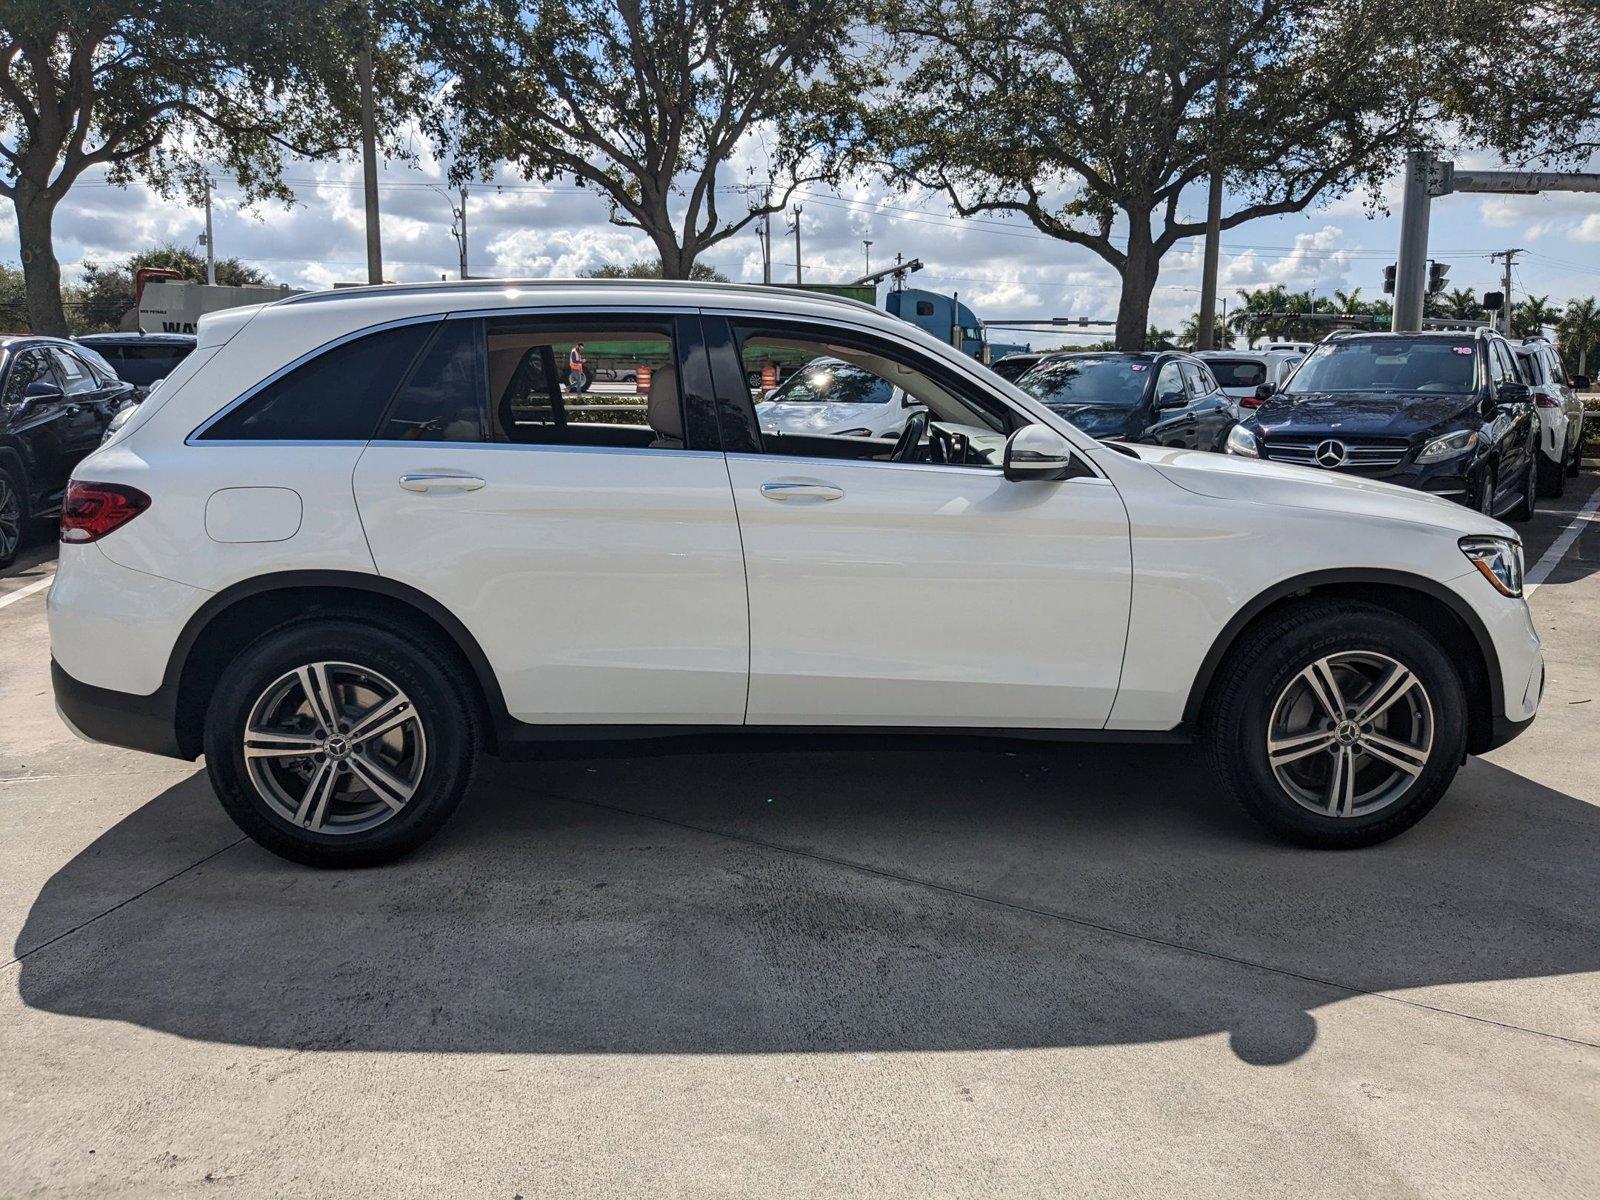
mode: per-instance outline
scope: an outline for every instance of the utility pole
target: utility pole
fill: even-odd
[[[803,207],[797,204],[794,208],[793,230],[795,237],[795,244],[796,286],[802,285],[801,222]]]
[[[1223,197],[1223,172],[1214,157],[1210,165],[1210,174],[1203,265],[1202,294],[1200,304],[1197,350],[1215,349],[1215,326],[1220,254],[1220,229]],[[1219,129],[1227,115],[1227,62],[1225,57],[1219,66],[1214,103],[1214,122]]]
[[[381,243],[380,237],[373,90],[373,64],[369,34],[358,57],[358,70],[361,98],[361,133],[365,206],[368,282],[373,285],[383,283]]]
[[[771,212],[770,207],[763,217],[763,225],[758,232],[761,237],[763,261],[763,272],[762,281],[764,285],[772,285],[772,241]],[[770,194],[767,201],[770,205]]]
[[[1512,331],[1512,269],[1515,256],[1523,252],[1522,248],[1510,248],[1504,251],[1492,253],[1489,257],[1491,261],[1504,258],[1503,288],[1502,292],[1503,296],[1501,309],[1496,320],[1502,333],[1509,337]]]
[[[874,242],[869,239],[863,239],[863,243],[865,255],[865,264],[864,275],[871,275],[870,254],[870,249]]]
[[[211,176],[206,176],[205,183],[205,282],[216,287],[216,241],[211,234]]]
[[[459,189],[460,203],[458,212],[459,224],[459,230],[460,278],[464,281],[469,278],[468,257],[467,222],[467,188],[463,186]]]

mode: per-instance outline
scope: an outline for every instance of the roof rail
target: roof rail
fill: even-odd
[[[546,291],[596,288],[607,289],[644,288],[648,290],[718,292],[739,295],[796,296],[865,309],[881,314],[883,310],[853,299],[791,286],[650,279],[506,279],[478,279],[401,284],[375,284],[300,293],[271,303],[273,307],[300,305],[379,295],[436,295],[469,294],[510,289]]]

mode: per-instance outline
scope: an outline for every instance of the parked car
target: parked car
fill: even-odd
[[[1242,419],[1245,410],[1256,408],[1262,403],[1260,389],[1264,384],[1280,389],[1293,370],[1305,357],[1304,353],[1275,350],[1213,350],[1195,352],[1195,356],[1206,364],[1222,389],[1232,400],[1236,418]]]
[[[1230,433],[1227,448],[1233,454],[1356,474],[1444,496],[1490,515],[1520,522],[1532,516],[1536,503],[1536,451],[1538,424],[1528,386],[1519,379],[1511,345],[1503,336],[1484,330],[1473,333],[1352,333],[1331,335],[1296,370],[1282,390],[1263,389],[1263,405]]]
[[[1537,467],[1538,485],[1542,495],[1559,498],[1564,493],[1566,477],[1577,475],[1581,464],[1584,417],[1583,401],[1570,380],[1553,345],[1544,337],[1529,337],[1515,347],[1520,376],[1530,387],[1539,424]]]
[[[74,340],[80,345],[98,353],[120,379],[135,386],[134,399],[142,399],[155,383],[169,375],[195,348],[195,335],[166,333],[119,332],[81,335]]]
[[[1205,362],[1186,352],[1076,352],[1051,355],[1016,382],[1018,387],[1093,437],[1221,451],[1229,430],[1237,420],[1229,400]]]
[[[406,285],[311,294],[204,318],[199,349],[74,476],[63,515],[60,565],[48,601],[56,704],[84,736],[186,759],[202,754],[222,805],[245,832],[279,855],[328,866],[385,862],[433,836],[466,794],[479,753],[535,758],[572,741],[753,734],[803,749],[823,732],[944,748],[966,735],[1204,743],[1223,787],[1277,834],[1317,847],[1377,843],[1418,821],[1441,798],[1465,756],[1499,746],[1532,722],[1543,691],[1543,655],[1521,592],[1522,550],[1514,531],[1479,513],[1369,481],[1172,447],[1103,443],[941,341],[866,305],[793,289],[584,280]],[[825,434],[767,434],[745,383],[745,365],[782,347],[889,379],[920,406],[895,442]],[[658,344],[647,409],[633,424],[567,422],[553,349],[606,338]],[[1127,356],[1119,370],[1156,375],[1158,359]]]
[[[991,370],[1007,381],[1014,382],[1049,355],[1042,352],[1014,352],[1003,356],[989,364]]]
[[[909,415],[922,407],[901,388],[865,369],[831,356],[821,356],[811,359],[755,405],[757,420],[764,433],[883,438],[897,438],[905,427]]]
[[[99,356],[61,339],[25,336],[0,336],[0,568],[14,562],[30,521],[56,515],[72,467],[100,443],[103,429],[134,389],[118,379]]]

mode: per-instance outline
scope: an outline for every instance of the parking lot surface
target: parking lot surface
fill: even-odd
[[[1091,746],[636,757],[488,766],[447,832],[402,865],[364,872],[317,872],[281,862],[243,839],[212,798],[201,767],[76,742],[52,712],[44,608],[51,548],[36,547],[0,580],[0,913],[9,952],[0,989],[0,1195],[667,1196],[1600,1195],[1600,478],[1588,473],[1525,528],[1534,614],[1549,655],[1549,692],[1531,732],[1464,770],[1438,810],[1409,834],[1364,852],[1318,854],[1273,843],[1221,798],[1188,748]]]

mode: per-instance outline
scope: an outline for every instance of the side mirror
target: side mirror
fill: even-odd
[[[1509,405],[1526,404],[1531,398],[1531,390],[1528,385],[1518,382],[1507,382],[1500,385],[1497,394],[1498,404]]]
[[[1156,396],[1155,406],[1156,410],[1167,410],[1181,408],[1187,405],[1188,399],[1186,392],[1181,388],[1176,390],[1160,393]]]
[[[1005,446],[1003,462],[1003,477],[1012,482],[1049,482],[1065,480],[1083,472],[1076,462],[1071,445],[1061,434],[1044,425],[1032,424],[1023,427],[1011,435]]]
[[[1277,386],[1269,382],[1256,385],[1255,392],[1255,398],[1258,404],[1265,401],[1277,392]]]
[[[1582,390],[1587,389],[1590,385],[1591,381],[1589,375],[1580,374],[1571,376],[1569,386],[1575,389]]]

